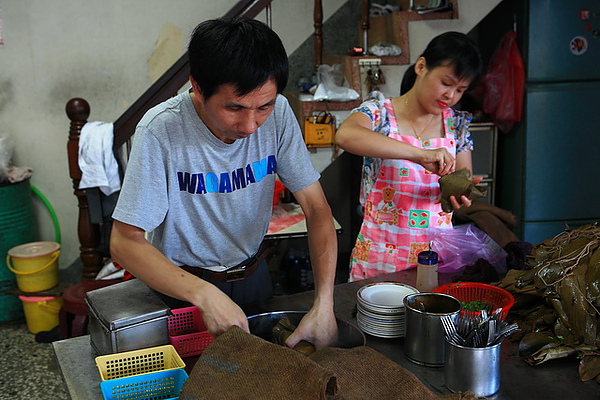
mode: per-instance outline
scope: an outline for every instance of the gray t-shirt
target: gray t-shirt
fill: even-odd
[[[196,113],[190,95],[186,92],[164,102],[148,111],[137,127],[123,185],[113,218],[152,233],[148,240],[177,265],[208,267],[219,265],[233,266],[254,255],[267,232],[272,206],[275,172],[290,191],[295,192],[317,181],[321,177],[311,163],[298,123],[285,97],[278,95],[274,110],[261,127],[249,137],[227,144],[216,138],[207,128]]]

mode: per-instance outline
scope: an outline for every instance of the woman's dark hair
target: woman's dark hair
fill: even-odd
[[[242,18],[233,20],[219,19],[205,21],[199,24],[194,30],[189,43],[188,52],[190,67],[190,75],[197,83],[202,91],[203,96],[207,99],[213,95],[221,84],[233,84],[237,89],[238,95],[245,95],[258,88],[272,78],[276,83],[278,93],[282,93],[287,83],[289,71],[287,53],[278,35],[262,22],[251,19]]]
[[[468,37],[464,34],[457,32],[446,32],[432,39],[420,57],[425,57],[426,67],[430,70],[440,66],[453,66],[455,75],[460,79],[470,78],[472,88],[483,71],[483,60],[477,45]],[[417,75],[416,75],[414,63],[406,72],[403,77],[400,90],[401,95],[409,91],[415,83]]]

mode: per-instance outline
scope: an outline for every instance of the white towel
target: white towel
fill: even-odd
[[[80,182],[79,189],[98,187],[107,196],[112,194],[120,189],[120,181],[118,169],[118,165],[113,153],[113,124],[101,122],[88,122],[83,127],[80,135],[78,156],[79,166],[82,172],[82,177]]]

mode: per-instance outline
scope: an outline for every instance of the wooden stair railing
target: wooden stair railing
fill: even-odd
[[[74,193],[78,200],[78,215],[77,230],[80,247],[80,256],[82,263],[82,280],[93,280],[104,264],[104,255],[99,251],[100,239],[100,226],[91,222],[88,202],[85,190],[79,189],[81,174],[78,162],[79,139],[82,128],[87,123],[90,113],[90,104],[82,98],[73,98],[66,104],[66,112],[70,122],[67,150],[69,173],[73,183]],[[119,149],[133,134],[137,124],[147,110],[174,95],[189,80],[189,68],[187,52],[170,68],[135,102],[114,122],[114,149]],[[254,18],[271,4],[272,0],[240,0],[225,14],[223,18],[234,18],[241,17]]]
[[[79,139],[81,131],[89,116],[90,112],[90,107],[87,101],[80,98],[70,99],[65,109],[70,120],[69,136],[67,146],[69,173],[73,183],[74,193],[78,200],[78,215],[77,230],[80,246],[80,258],[82,262],[82,276],[83,280],[94,279],[96,275],[103,265],[103,257],[98,248],[100,241],[100,227],[96,224],[92,224],[89,209],[89,205],[86,196],[85,190],[79,189],[79,185],[82,175],[78,162]]]
[[[189,79],[189,70],[188,55],[186,51],[172,67],[168,70],[122,115],[115,121],[114,126],[115,135],[114,142],[114,147],[119,148],[131,137],[137,125],[147,110],[173,96]],[[232,7],[224,16],[224,18],[230,18],[243,17],[254,18],[264,9],[271,4],[272,0],[242,0]]]
[[[323,15],[322,4],[321,0],[314,0],[314,10],[313,14],[314,28],[314,43],[315,65],[315,72],[322,63],[323,43],[323,34],[322,27]]]

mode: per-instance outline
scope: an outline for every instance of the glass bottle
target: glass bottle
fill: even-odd
[[[417,274],[416,287],[420,292],[430,292],[438,286],[438,256],[436,252],[432,251],[423,251],[418,254]]]

